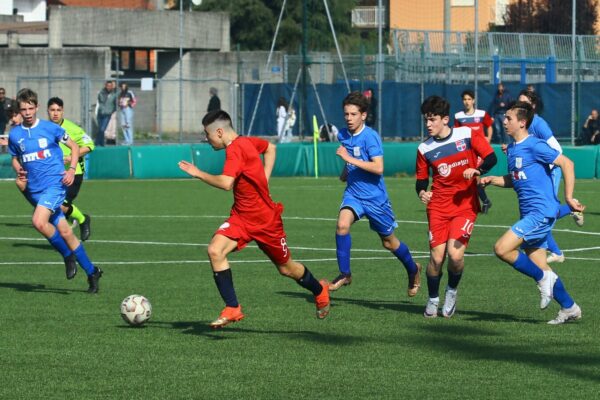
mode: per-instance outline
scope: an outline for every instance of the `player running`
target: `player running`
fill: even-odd
[[[22,89],[16,96],[22,118],[22,123],[13,127],[9,134],[9,151],[12,156],[12,165],[20,180],[26,180],[26,189],[24,193],[29,202],[35,207],[32,218],[33,225],[65,259],[67,279],[73,279],[77,270],[75,260],[68,262],[73,256],[88,275],[88,293],[97,293],[99,289],[98,284],[103,272],[90,261],[81,242],[74,236],[71,228],[65,218],[60,206],[64,200],[66,188],[73,183],[79,152],[79,146],[69,138],[64,129],[54,123],[37,119],[38,101],[37,94],[29,89]],[[62,151],[58,145],[61,141],[72,150],[72,159],[68,169],[64,168]]]
[[[533,119],[528,128],[528,133],[532,136],[546,141],[548,145],[562,154],[562,147],[554,136],[552,131],[547,122],[536,113],[540,100],[537,94],[530,90],[525,89],[520,92],[518,100],[524,102],[530,103],[534,111]],[[551,232],[547,239],[548,250],[550,253],[547,259],[547,263],[558,262],[564,262],[565,256],[553,237]],[[584,222],[584,216],[582,212],[572,211],[568,204],[561,204],[558,210],[557,219],[560,219],[570,214],[578,226],[583,226]],[[561,168],[550,166],[551,170],[551,175],[553,182],[555,194],[558,195],[559,186],[562,174]]]
[[[71,139],[78,145],[80,150],[73,183],[67,189],[66,196],[61,208],[67,219],[72,218],[77,222],[80,228],[80,237],[83,242],[90,238],[91,231],[91,220],[90,216],[81,212],[73,203],[79,192],[82,184],[85,170],[85,155],[93,151],[95,147],[93,141],[82,128],[69,120],[64,118],[64,104],[62,98],[54,97],[48,100],[47,111],[50,120],[63,128]],[[62,143],[60,143],[66,169],[69,168],[71,161],[71,149]]]
[[[581,309],[572,299],[558,276],[548,265],[546,259],[547,238],[555,222],[560,203],[555,193],[550,165],[552,164],[562,169],[564,181],[564,193],[566,202],[573,211],[583,211],[585,207],[573,198],[575,181],[574,168],[572,161],[548,145],[546,141],[530,135],[527,130],[534,116],[534,110],[531,105],[525,102],[517,102],[507,111],[504,123],[506,131],[515,141],[507,146],[508,175],[481,177],[481,185],[493,185],[501,187],[513,187],[517,194],[519,204],[520,218],[496,243],[494,249],[496,255],[505,262],[511,265],[518,271],[534,279],[537,283],[541,296],[540,308],[546,309],[553,298],[560,304],[561,308],[556,318],[547,323],[555,325],[581,318]]]
[[[336,290],[352,282],[350,263],[351,240],[350,227],[364,216],[368,219],[372,230],[378,233],[383,246],[400,260],[408,274],[408,296],[412,297],[416,295],[420,286],[420,265],[414,262],[408,247],[395,236],[394,231],[397,226],[383,177],[383,150],[380,137],[377,132],[365,125],[369,103],[365,96],[359,92],[352,92],[343,101],[344,116],[347,126],[339,131],[338,138],[341,145],[335,153],[346,163],[340,179],[348,181],[339,211],[336,232],[336,251],[339,274],[330,284],[329,289]]]
[[[493,132],[492,126],[494,121],[486,111],[475,108],[475,93],[471,90],[464,90],[461,95],[464,110],[455,114],[454,119],[454,128],[465,126],[471,128],[473,134],[479,134],[484,135],[488,143],[491,143]],[[478,186],[478,194],[481,201],[482,201],[481,210],[486,215],[493,204],[488,197],[483,187]],[[479,158],[477,162],[482,162]]]
[[[427,215],[429,226],[430,259],[427,268],[427,281],[429,296],[424,313],[425,318],[435,318],[438,314],[440,280],[442,276],[441,270],[447,254],[448,258],[448,281],[442,313],[444,317],[450,318],[455,313],[458,287],[464,268],[464,256],[480,207],[477,195],[477,177],[489,171],[497,162],[494,151],[483,135],[473,133],[472,129],[467,127],[452,128],[448,127],[450,105],[445,99],[438,96],[431,96],[425,100],[421,106],[421,112],[425,119],[428,132],[430,137],[418,146],[416,168],[416,191],[420,200],[427,205]],[[433,173],[432,190],[428,190],[430,167]],[[483,160],[479,166],[478,157]]]
[[[315,297],[317,318],[323,319],[329,314],[329,297],[328,284],[325,280],[318,282],[304,265],[292,259],[281,217],[283,210],[282,204],[273,202],[270,195],[268,183],[275,162],[276,146],[260,138],[240,136],[234,131],[230,115],[221,109],[207,113],[202,121],[209,144],[216,150],[225,149],[225,162],[222,175],[212,175],[200,170],[190,162],[180,160],[179,167],[191,176],[219,189],[233,190],[234,202],[230,216],[216,231],[208,247],[208,253],[216,285],[226,306],[217,319],[210,323],[211,328],[220,328],[230,323],[242,320],[244,316],[234,289],[232,275],[227,256],[231,251],[242,250],[250,241],[255,241],[263,252],[268,256],[278,269],[281,275],[294,279],[299,285],[312,292]],[[262,153],[264,160],[264,165],[260,157]]]

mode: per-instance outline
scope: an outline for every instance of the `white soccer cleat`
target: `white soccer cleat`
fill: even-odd
[[[446,287],[444,304],[442,310],[442,315],[447,318],[452,317],[455,311],[456,305],[457,293],[457,289],[451,289],[450,287]]]
[[[572,217],[577,226],[582,227],[584,224],[584,217],[583,212],[575,211],[571,212],[571,214]],[[576,203],[580,204],[578,200],[577,199],[573,199]]]
[[[427,318],[436,318],[438,313],[439,300],[439,296],[435,298],[429,298],[424,312],[424,317]]]
[[[582,313],[580,308],[576,303],[569,308],[562,308],[560,309],[556,318],[547,323],[551,325],[556,325],[563,324],[567,322],[581,319]]]
[[[553,288],[558,277],[553,271],[544,271],[543,278],[537,282],[541,297],[540,306],[541,309],[546,309],[549,305],[553,298]]]
[[[551,252],[549,256],[547,258],[547,263],[553,263],[557,262],[558,263],[562,263],[565,261],[565,257],[564,254],[559,255]]]
[[[575,211],[570,213],[575,222],[577,226],[582,227],[584,224],[584,216],[583,212]]]

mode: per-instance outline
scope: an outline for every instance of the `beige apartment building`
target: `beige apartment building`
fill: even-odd
[[[391,29],[414,30],[444,30],[444,18],[445,2],[450,1],[450,31],[473,31],[475,23],[475,0],[389,0],[389,21]],[[478,23],[480,31],[488,31],[490,24],[503,25],[502,19],[508,0],[478,0]]]

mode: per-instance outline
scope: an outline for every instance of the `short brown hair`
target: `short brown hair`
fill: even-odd
[[[20,103],[28,103],[32,104],[36,106],[38,105],[38,98],[37,93],[32,90],[28,88],[25,88],[20,90],[17,94],[16,99],[20,107]]]
[[[347,95],[343,101],[342,107],[349,105],[354,105],[358,107],[360,112],[363,113],[367,112],[369,105],[369,101],[363,94],[358,91],[353,91]]]

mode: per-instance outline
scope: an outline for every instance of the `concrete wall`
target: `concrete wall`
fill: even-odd
[[[55,48],[66,46],[101,46],[127,48],[176,49],[180,48],[179,29],[180,12],[176,11],[155,11],[120,9],[107,9],[76,7],[58,7],[50,7],[49,32],[49,46]],[[215,13],[183,12],[183,23],[184,35],[181,44],[184,49],[196,49],[222,51],[229,51],[230,46],[229,35],[230,24],[228,13]]]

